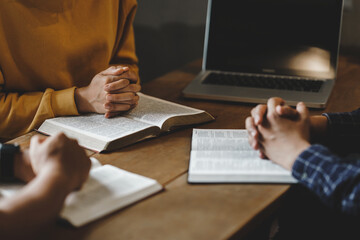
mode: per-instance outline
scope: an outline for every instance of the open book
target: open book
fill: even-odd
[[[213,120],[212,116],[204,111],[192,108],[163,100],[143,94],[139,93],[140,98],[138,106],[126,114],[118,117],[107,119],[103,115],[97,114],[93,114],[82,116],[60,117],[46,120],[37,131],[50,135],[56,134],[58,132],[63,132],[68,136],[77,139],[80,145],[89,149],[97,151],[112,150],[134,143],[143,139],[156,136],[163,132],[169,131],[173,128],[181,126],[201,123]]]
[[[110,165],[101,165],[96,159],[92,158],[92,168],[88,179],[80,190],[69,194],[66,199],[64,206],[60,214],[61,217],[69,222],[74,226],[79,227],[99,218],[149,196],[161,190],[162,186],[155,180],[120,169]],[[0,184],[0,193],[4,198],[14,194],[24,186],[20,183]]]
[[[262,159],[258,157],[259,153],[251,148],[248,142],[247,130],[229,130],[193,129],[192,145],[188,177],[188,182],[193,183],[224,183],[228,182],[259,183],[296,183],[296,181],[291,175],[291,173],[280,166],[271,162],[272,161]]]

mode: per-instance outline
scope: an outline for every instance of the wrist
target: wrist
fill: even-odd
[[[0,177],[4,180],[8,180],[6,181],[13,180],[14,178],[14,163],[15,155],[20,152],[20,148],[18,145],[10,144],[0,144]]]
[[[89,97],[88,89],[87,87],[84,87],[80,88],[76,88],[75,91],[74,96],[76,105],[79,113],[82,113],[93,112],[93,110],[89,100],[88,101]]]
[[[292,149],[289,150],[290,154],[288,155],[289,157],[287,163],[286,161],[287,165],[283,167],[291,171],[296,160],[300,154],[304,151],[311,145],[308,141],[304,140],[300,140],[302,141],[299,141],[295,144],[294,144]]]
[[[56,206],[61,207],[64,201],[67,196],[72,190],[68,186],[66,179],[59,175],[55,172],[43,171],[38,174],[30,184],[37,185],[37,190],[33,193],[38,196],[38,198],[46,201],[47,202],[51,202],[52,207]]]

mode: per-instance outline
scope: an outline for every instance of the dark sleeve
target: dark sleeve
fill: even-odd
[[[292,171],[293,176],[298,180],[300,184],[304,185],[313,192],[327,205],[344,213],[354,215],[360,215],[360,156],[349,158],[341,158],[329,151],[330,150],[322,145],[312,145],[298,156],[294,164]]]
[[[326,144],[334,151],[340,154],[345,154],[351,152],[360,152],[360,150],[358,142],[360,138],[360,108],[352,112],[334,113],[324,113],[323,115],[327,117],[329,125],[328,126],[328,141]]]
[[[3,145],[4,144],[0,143],[0,181],[2,181],[3,176],[2,171],[3,173],[2,163],[1,165],[2,161],[2,157]]]

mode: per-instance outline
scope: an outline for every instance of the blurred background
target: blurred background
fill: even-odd
[[[136,17],[134,23],[137,53],[139,59],[140,75],[143,83],[149,81],[170,71],[178,68],[194,60],[202,57],[206,18],[207,0],[138,0],[138,8]],[[345,9],[343,19],[341,43],[341,53],[356,55],[360,57],[360,0],[345,0]]]

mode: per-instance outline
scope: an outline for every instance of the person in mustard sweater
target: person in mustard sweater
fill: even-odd
[[[134,34],[132,23],[135,15],[137,4],[136,0],[109,0],[105,1],[91,0],[35,0],[14,0],[2,2],[0,6],[0,139],[10,139],[26,133],[38,127],[46,119],[59,116],[74,115],[91,112],[101,113],[106,117],[113,117],[136,106],[139,98],[136,94],[140,89],[138,73],[137,58],[135,52]]]

